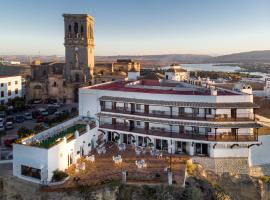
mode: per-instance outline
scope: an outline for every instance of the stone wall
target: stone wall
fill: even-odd
[[[254,166],[250,167],[249,174],[250,172],[250,176],[258,177],[263,176],[270,176],[270,164],[266,164],[264,165]]]
[[[73,191],[68,190],[65,192],[52,192],[42,191],[39,185],[21,180],[11,176],[7,176],[0,179],[0,199],[6,200],[6,199],[10,200],[14,199],[21,200],[57,200],[61,199],[70,200],[87,199],[104,200],[113,200],[117,199],[117,189],[111,189],[107,187],[93,191]]]
[[[197,163],[201,165],[207,170],[213,171],[216,173],[221,174],[225,173],[238,174],[248,174],[249,172],[249,167],[248,158],[217,158],[199,157],[193,157],[192,159],[193,163]]]

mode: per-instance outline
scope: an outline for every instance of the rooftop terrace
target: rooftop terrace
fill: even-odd
[[[69,142],[75,139],[77,133],[79,137],[80,136],[87,132],[88,126],[90,130],[96,127],[96,125],[95,121],[91,120],[83,120],[78,118],[74,118],[61,124],[51,128],[39,133],[39,134],[31,136],[31,137],[18,140],[18,143],[25,145],[48,149],[61,142],[66,138],[67,142]]]
[[[188,95],[211,95],[211,90],[210,88],[202,87],[182,82],[181,83],[153,80],[142,80],[138,81],[119,81],[102,84],[94,86],[88,87],[88,89],[103,90],[117,91],[130,92],[150,93],[157,94],[165,94]],[[217,91],[217,95],[223,96],[224,95],[240,95],[240,93],[235,92],[227,90],[218,89]]]

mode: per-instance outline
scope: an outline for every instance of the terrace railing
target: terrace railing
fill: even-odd
[[[216,135],[212,134],[204,133],[197,133],[193,131],[176,132],[167,130],[146,130],[142,128],[132,128],[123,124],[118,123],[114,125],[106,123],[100,124],[100,128],[109,129],[118,131],[122,131],[141,134],[157,136],[161,137],[178,138],[182,139],[201,140],[208,141],[229,142],[245,142],[258,141],[258,137],[256,134],[252,135],[248,133],[245,135],[240,135],[236,134],[234,135],[231,133],[217,133]]]
[[[228,121],[251,121],[255,120],[254,113],[238,113],[235,118],[228,114],[204,114],[198,113],[200,114],[194,113],[184,113],[165,111],[155,110],[151,110],[147,113],[142,110],[135,110],[131,111],[130,109],[125,109],[122,107],[118,107],[114,109],[105,107],[101,107],[101,111],[106,112],[118,113],[125,114],[129,114],[143,116],[154,117],[163,118],[182,119],[187,120],[208,121],[219,121],[223,122]]]

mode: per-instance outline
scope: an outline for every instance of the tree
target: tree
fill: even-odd
[[[180,200],[202,200],[204,199],[201,190],[195,187],[189,187],[185,188],[185,189],[182,194]]]

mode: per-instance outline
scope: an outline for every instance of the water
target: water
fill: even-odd
[[[238,66],[230,66],[225,64],[221,66],[214,66],[217,64],[181,64],[181,66],[185,69],[189,71],[213,71],[230,72],[235,72],[240,70],[242,69]]]
[[[231,65],[225,63],[223,64],[219,64],[212,63],[208,64],[181,64],[181,66],[185,69],[189,71],[212,71],[229,72],[237,72],[241,70],[242,69],[238,66],[229,66]],[[265,80],[266,77],[269,77],[269,74],[258,72],[243,72],[241,73],[246,73],[252,75],[257,75],[263,77],[258,80]]]
[[[268,164],[270,163],[270,158],[269,154],[270,150],[270,135],[266,135],[264,136],[259,136],[259,142],[262,142],[262,145],[258,146],[255,146],[251,147],[251,162],[253,166],[257,165]]]

